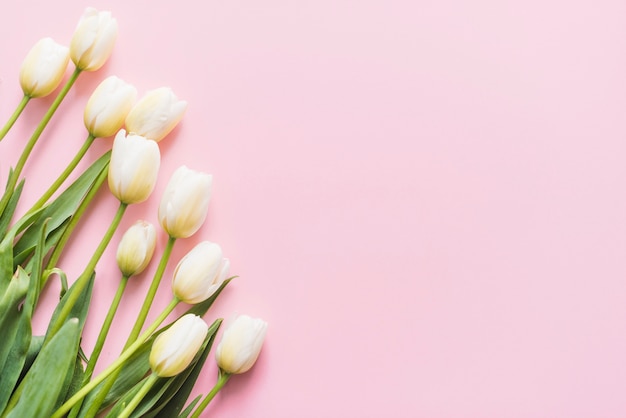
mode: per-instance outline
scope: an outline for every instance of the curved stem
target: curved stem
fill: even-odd
[[[151,374],[148,378],[144,383],[141,388],[128,404],[122,411],[118,417],[119,418],[128,418],[136,408],[144,397],[159,379],[156,374]]]
[[[0,131],[0,141],[3,139],[19,117],[31,98],[30,96],[24,95],[22,99],[16,108],[14,112],[4,126]]]
[[[223,386],[226,384],[231,375],[220,370],[219,373],[218,379],[215,385],[212,389],[202,401],[191,416],[190,418],[199,418],[200,415]]]
[[[95,181],[93,185],[70,219],[70,220],[63,233],[56,245],[48,261],[46,268],[48,271],[55,268],[65,246],[77,224],[91,202],[95,197],[108,174],[108,163],[107,163]],[[46,283],[42,280],[41,287]],[[47,276],[43,275],[42,279]]]
[[[118,358],[86,385],[77,392],[60,407],[50,418],[61,418],[79,401],[84,398],[87,394],[114,372],[118,370],[142,345],[174,309],[180,302],[177,298],[173,299],[146,331],[142,335],[137,338],[135,342],[122,352]],[[100,405],[91,404],[90,411],[95,405],[98,409]],[[107,393],[100,392],[103,400]],[[92,416],[87,413],[86,417]]]
[[[9,179],[4,196],[0,202],[0,215],[4,212],[17,183],[26,162],[32,150],[48,123],[71,88],[81,73],[80,69],[76,68],[53,102],[40,122],[23,150],[13,171],[13,175]]]
[[[170,236],[162,255],[158,266],[149,289],[144,300],[144,302],[138,316],[125,345],[126,348],[135,341],[141,330],[144,324],[162,278],[176,240],[177,239]]]
[[[128,205],[124,203],[120,203],[114,218],[84,270],[73,285],[69,292],[68,299],[64,305],[45,339],[49,340],[61,327],[65,322],[78,299],[82,291],[88,283],[97,263],[103,254],[119,224]]]
[[[95,136],[89,134],[89,135],[77,153],[69,164],[54,182],[31,208],[26,214],[29,214],[34,212],[42,207],[58,189],[74,170],[95,140]]]

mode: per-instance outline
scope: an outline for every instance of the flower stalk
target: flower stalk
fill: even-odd
[[[63,100],[81,73],[80,68],[75,68],[72,74],[55,99],[31,136],[20,156],[11,176],[8,180],[4,195],[0,201],[0,215],[3,213],[7,206],[26,162],[38,140],[49,122]]]
[[[135,342],[144,324],[155,297],[166,268],[172,252],[176,239],[171,237],[169,237],[158,266],[137,318],[125,345],[125,349]]]
[[[206,408],[215,396],[224,386],[227,382],[231,376],[231,374],[219,370],[218,379],[215,385],[194,411],[190,418],[199,418],[202,413]]]
[[[43,207],[69,176],[77,166],[93,143],[96,137],[91,134],[90,133],[79,150],[68,165],[53,183],[42,195],[32,207],[28,210],[27,214],[33,213]]]
[[[31,97],[25,94],[18,105],[15,110],[6,123],[0,131],[0,142],[6,135],[13,126],[29,102]]]
[[[118,417],[119,418],[128,418],[136,408],[150,390],[159,379],[159,377],[155,374],[151,374],[147,379],[141,387],[139,391],[122,411]]]

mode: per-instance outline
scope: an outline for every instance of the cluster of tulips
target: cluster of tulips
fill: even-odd
[[[0,201],[0,417],[154,417],[199,417],[216,394],[232,375],[246,372],[253,366],[261,350],[267,327],[263,320],[240,314],[225,330],[215,352],[219,372],[213,390],[189,402],[188,398],[210,351],[222,320],[218,318],[209,326],[202,317],[230,280],[230,264],[217,243],[201,241],[178,262],[172,277],[172,300],[146,328],[145,323],[176,241],[193,236],[206,220],[213,176],[182,166],[175,170],[161,198],[158,213],[159,223],[168,239],[137,318],[118,357],[95,376],[94,371],[129,278],[143,272],[151,261],[156,247],[157,229],[148,222],[139,219],[122,236],[115,253],[121,279],[92,352],[84,355],[79,344],[89,308],[97,264],[113,237],[128,206],[146,201],[155,187],[161,159],[158,142],[168,135],[184,115],[188,103],[178,99],[170,88],[164,87],[148,92],[138,101],[136,88],[113,75],[102,81],[89,98],[84,113],[87,138],[70,163],[28,211],[14,221],[18,201],[25,182],[21,175],[26,161],[59,105],[82,72],[99,70],[110,56],[117,36],[117,23],[110,13],[88,8],[80,20],[67,48],[46,37],[35,44],[24,60],[19,77],[24,96],[0,133],[0,141],[6,136],[31,99],[50,95],[59,88],[71,59],[75,68],[25,145],[19,159],[8,175],[6,189]],[[70,236],[80,231],[76,226],[105,181],[111,193],[119,200],[118,209],[97,248],[81,274],[69,284],[57,263]],[[32,334],[31,320],[42,290],[50,277],[59,277],[63,285],[61,297],[44,336]],[[112,149],[95,161],[68,186],[67,181],[95,139],[115,136]],[[185,314],[165,325],[168,317],[181,302],[189,306]]]

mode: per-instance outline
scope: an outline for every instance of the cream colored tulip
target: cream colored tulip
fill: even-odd
[[[239,374],[248,371],[255,363],[260,353],[265,337],[267,329],[267,323],[261,319],[252,318],[246,315],[240,315],[235,320],[225,331],[219,344],[216,350],[216,359],[219,367],[225,372],[231,374]]]
[[[182,165],[173,174],[162,196],[158,212],[159,221],[164,230],[173,238],[185,238],[194,234],[206,219],[211,192],[212,179],[211,175],[192,170]]]
[[[108,174],[108,183],[111,191],[122,203],[131,204],[143,202],[149,197],[156,183],[160,162],[160,154],[158,146],[155,142],[137,135],[127,135],[123,129],[118,132],[114,140]]]
[[[126,119],[126,129],[130,132],[140,135],[158,142],[166,136],[179,122],[182,118],[187,107],[187,102],[179,100],[170,88],[163,87],[158,89],[150,91],[142,98],[138,102],[131,110]]]
[[[150,352],[149,361],[151,368],[156,375],[160,377],[169,377],[177,375],[186,369],[193,360],[201,347],[208,333],[208,326],[203,319],[198,316],[191,314],[187,314],[178,319],[171,327],[164,331],[155,339]]]
[[[127,83],[115,76],[110,76],[100,83],[94,91],[88,101],[84,113],[84,122],[87,129],[90,134],[95,137],[108,137],[114,135],[123,125],[126,117],[135,102],[137,95],[137,91],[135,87]]]
[[[112,17],[111,12],[105,11],[99,11],[93,8],[88,7],[81,18],[73,35],[70,45],[70,57],[78,69],[86,71],[95,71],[102,67],[111,54],[117,37],[118,28],[116,19]]]
[[[141,273],[148,265],[153,255],[156,244],[156,232],[155,227],[150,223],[142,220],[138,220],[124,234],[117,248],[116,259],[119,268],[123,275],[127,277]]]
[[[47,96],[60,84],[68,64],[69,60],[69,48],[59,44],[50,38],[43,38],[36,43],[27,55],[22,65],[19,76],[20,84],[25,95],[34,98]]]
[[[226,278],[228,277],[230,264],[228,260],[223,258],[221,247],[217,244],[207,241],[203,241],[198,244],[180,260],[173,274],[172,288],[175,295],[179,300],[189,304],[197,304],[207,299],[215,293]]]

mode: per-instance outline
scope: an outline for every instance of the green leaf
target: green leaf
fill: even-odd
[[[0,350],[5,346],[11,348],[3,368],[0,361],[0,411],[5,408],[13,391],[32,364],[43,343],[43,337],[33,340],[31,322],[34,309],[39,296],[40,289],[39,285],[43,261],[43,241],[46,234],[46,223],[42,223],[40,230],[38,245],[32,260],[33,266],[28,285],[29,290],[21,310],[19,311],[15,336],[12,341],[7,337],[4,344]],[[24,274],[22,268],[18,267],[18,274]]]
[[[43,337],[33,338],[31,321],[35,303],[39,294],[38,278],[36,274],[30,276],[28,287],[30,290],[27,294],[22,308],[18,314],[16,332],[12,340],[6,335],[6,343],[0,347],[0,351],[4,347],[10,348],[4,367],[0,366],[0,411],[4,410],[14,389],[29,369],[42,346],[43,342]],[[42,227],[41,237],[45,234],[45,223]],[[20,267],[18,267],[18,274],[26,274]],[[10,328],[6,331],[9,333]]]
[[[89,309],[93,286],[95,279],[95,272],[91,275],[88,283],[82,291],[74,306],[72,308],[68,317],[69,318],[78,318],[81,332]],[[75,290],[75,282],[63,296],[52,315],[48,328],[47,339],[50,330],[58,319],[60,313],[70,296]]]
[[[4,211],[0,217],[0,237],[4,237],[14,214],[16,208],[23,189],[24,184],[24,180],[19,182],[16,188],[13,192],[7,206]],[[10,171],[9,178],[13,175],[13,170]]]
[[[224,289],[230,282],[238,276],[233,276],[233,277],[226,279],[212,296],[206,300],[198,304],[194,305],[187,310],[185,314],[189,314],[189,313],[197,315],[201,317],[205,315],[208,310],[219,296]]]
[[[20,329],[17,337],[13,345],[5,366],[0,375],[0,411],[4,411],[12,395],[17,389],[21,380],[24,378],[39,352],[41,346],[37,347],[28,343],[34,341],[26,331],[31,331],[30,322],[24,320],[23,316],[20,322]],[[29,348],[25,352],[23,349],[24,341]],[[30,346],[38,351],[30,353]],[[31,353],[33,357],[29,357]]]
[[[65,220],[59,227],[46,233],[44,244],[42,250],[42,254],[48,254],[50,250],[56,246],[68,223],[69,223],[69,219]],[[27,272],[32,270],[32,258],[30,261],[29,258],[33,253],[33,249],[40,249],[38,244],[35,248],[31,247],[19,253],[16,253],[14,248],[13,262],[14,268],[21,264]]]
[[[178,417],[179,418],[188,418],[188,417],[193,411],[195,407],[202,398],[202,395],[198,395],[182,412]],[[164,415],[160,415],[160,418],[169,418],[168,416],[163,414]]]
[[[0,297],[2,297],[10,283],[14,273],[13,260],[13,246],[14,234],[9,233],[8,235],[4,237],[0,243]]]
[[[52,415],[55,405],[63,389],[63,384],[68,373],[72,373],[72,368],[76,358],[80,334],[80,325],[78,319],[72,319],[67,321],[59,331],[43,348],[22,383],[22,389],[18,400],[6,418],[45,417]]]
[[[38,336],[33,336],[31,331],[31,338],[29,338],[30,342],[28,345],[28,348],[25,355],[24,362],[22,369],[22,374],[20,377],[20,381],[31,367],[42,348],[46,337],[42,335]],[[5,373],[3,370],[3,374]]]
[[[29,278],[26,272],[22,269],[18,269],[6,290],[0,302],[0,329],[2,333],[3,344],[0,344],[0,370],[3,368],[8,356],[17,332],[19,325],[20,312],[18,308],[22,302],[28,290]]]
[[[54,231],[73,215],[80,203],[91,188],[99,175],[107,167],[110,160],[110,150],[97,160],[84,172],[62,193],[53,201],[41,210],[35,222],[29,227],[15,244],[15,253],[20,255],[19,260],[23,261],[34,249],[38,240],[38,232],[43,222],[50,217],[49,226],[50,231]]]
[[[39,237],[35,253],[31,261],[30,281],[29,286],[30,290],[28,294],[23,308],[25,315],[27,315],[30,321],[35,307],[39,298],[40,290],[41,276],[43,272],[43,261],[45,253],[45,245],[44,245],[47,227],[47,220],[40,225]]]
[[[66,379],[66,383],[67,389],[64,394],[61,394],[65,396],[60,396],[55,407],[55,409],[59,407],[68,399],[74,394],[81,388],[84,375],[84,370],[83,363],[81,359],[80,355],[77,355],[72,375],[68,374],[69,379],[70,380]]]

